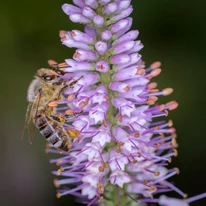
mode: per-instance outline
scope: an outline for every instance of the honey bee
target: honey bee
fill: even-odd
[[[67,81],[63,80],[62,79],[57,72],[51,69],[45,69],[43,68],[38,70],[35,76],[28,89],[27,98],[28,102],[29,102],[25,118],[25,126],[28,131],[28,134],[30,142],[32,144],[35,133],[36,127],[44,137],[55,147],[61,150],[68,151],[70,150],[72,138],[78,135],[75,131],[71,130],[66,130],[63,124],[68,121],[78,116],[81,112],[69,115],[65,115],[63,118],[61,115],[57,115],[56,110],[57,105],[49,106],[51,104],[56,101],[61,100],[63,97],[62,93],[67,89],[73,87],[82,77],[78,79],[73,81],[69,84],[67,84]]]

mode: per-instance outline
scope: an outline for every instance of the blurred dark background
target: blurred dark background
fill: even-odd
[[[30,146],[27,138],[21,141],[21,133],[24,123],[24,117],[27,105],[26,98],[27,88],[38,68],[47,67],[47,59],[54,59],[61,63],[65,58],[70,58],[73,51],[61,45],[58,34],[60,29],[69,30],[83,28],[78,25],[74,25],[61,10],[61,4],[66,3],[71,3],[71,0],[66,1],[62,0],[55,1],[43,0],[28,1],[24,0],[0,1],[0,50],[1,65],[0,74],[1,102],[0,157],[1,162],[0,171],[0,206],[7,206],[19,205],[24,206],[61,206],[76,205],[70,196],[57,199],[51,171],[54,167],[49,164],[50,154],[45,154],[45,139],[37,133],[34,144]],[[164,101],[177,100],[180,105],[176,111],[170,113],[169,118],[173,119],[178,134],[179,156],[173,160],[172,164],[180,169],[180,174],[172,179],[176,185],[191,196],[201,193],[206,191],[206,91],[206,0],[191,1],[183,0],[154,0],[132,0],[135,9],[133,15],[134,21],[133,28],[138,29],[140,33],[139,39],[141,39],[145,47],[141,52],[146,62],[150,64],[154,61],[159,60],[163,63],[161,75],[157,79],[160,88],[172,87],[176,90],[172,95],[164,99]],[[191,204],[195,206],[206,206],[206,199]]]

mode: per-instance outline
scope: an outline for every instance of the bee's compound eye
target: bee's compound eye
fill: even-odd
[[[47,75],[43,76],[43,79],[46,81],[50,81],[54,79],[56,77],[53,75]]]

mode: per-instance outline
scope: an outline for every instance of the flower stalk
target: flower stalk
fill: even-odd
[[[176,132],[172,121],[162,121],[159,117],[167,117],[169,112],[177,108],[178,102],[172,101],[162,105],[157,104],[158,96],[167,96],[173,92],[173,88],[167,88],[160,91],[157,87],[157,83],[150,81],[161,73],[161,62],[155,62],[147,68],[139,52],[143,47],[142,43],[136,39],[140,33],[136,30],[130,31],[132,23],[132,18],[128,17],[132,12],[131,0],[73,0],[74,5],[66,4],[62,6],[63,10],[74,23],[80,23],[85,25],[84,32],[76,30],[68,31],[59,31],[62,44],[70,48],[77,48],[72,59],[67,59],[59,65],[65,73],[62,78],[68,81],[68,86],[71,81],[78,80],[77,83],[64,92],[65,99],[59,103],[57,111],[63,115],[73,112],[81,111],[77,117],[63,125],[69,131],[76,131],[71,135],[73,139],[70,152],[63,151],[60,158],[51,160],[51,163],[55,163],[61,168],[52,173],[60,177],[66,177],[55,181],[55,185],[59,187],[69,184],[74,185],[70,189],[59,189],[57,196],[73,195],[89,206],[94,205],[108,206],[125,205],[139,206],[152,202],[167,206],[172,205],[173,199],[162,196],[155,198],[158,194],[175,190],[181,197],[186,198],[186,194],[167,181],[169,178],[180,173],[178,168],[167,168],[173,156],[177,156]],[[176,200],[184,206],[197,199]],[[48,148],[49,152],[59,153],[52,148]],[[202,194],[201,198],[206,196]]]

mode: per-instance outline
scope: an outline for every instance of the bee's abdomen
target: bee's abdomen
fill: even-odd
[[[54,121],[50,120],[48,117],[44,117],[40,115],[38,117],[37,115],[36,121],[35,123],[41,134],[55,147],[62,150],[68,151],[67,146],[70,142],[69,140],[70,140],[69,136],[66,132],[66,131],[63,127],[63,126]]]

